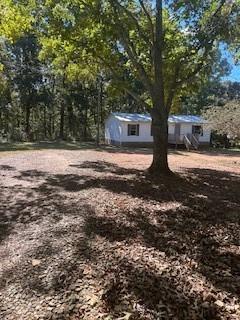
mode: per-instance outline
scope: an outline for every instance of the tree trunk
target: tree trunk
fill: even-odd
[[[84,139],[86,142],[87,138],[87,132],[88,116],[88,107],[86,102],[85,106],[84,115],[84,124],[83,133]]]
[[[68,132],[71,138],[73,138],[75,134],[75,123],[74,118],[73,107],[71,99],[68,99],[67,103],[68,119]]]
[[[159,112],[161,107],[158,102],[158,105],[153,107],[152,114],[151,112],[152,120],[153,146],[153,158],[152,163],[149,169],[149,173],[156,175],[162,174],[166,175],[171,173],[168,164],[168,117],[167,113],[165,114]]]
[[[27,105],[26,107],[25,120],[25,131],[27,139],[29,139],[30,135],[30,106]]]
[[[0,108],[0,129],[4,127],[4,114],[3,116],[2,112]]]
[[[61,85],[62,85],[60,93],[61,108],[60,109],[60,125],[59,138],[62,140],[64,140],[64,133],[65,117],[65,113],[66,97],[66,93],[68,89],[66,85],[65,84],[65,72],[61,79],[62,81]],[[66,67],[67,66],[64,66],[64,71]]]
[[[101,94],[101,89],[102,83],[101,85],[102,80],[100,75],[97,80],[97,129],[96,140],[96,144],[99,145],[100,141],[100,118],[101,102],[101,98],[102,92]]]
[[[52,116],[52,112],[51,110],[49,114],[48,129],[48,135],[50,138],[51,140],[52,138],[52,131],[53,133],[52,126],[53,128],[52,123],[53,120],[51,119],[53,118]]]
[[[162,59],[163,52],[164,40],[163,31],[162,0],[156,0],[156,26],[155,37],[153,45],[153,56],[154,76],[154,80],[153,87],[151,95],[152,96],[153,108],[151,114],[152,118],[153,146],[153,160],[149,170],[150,173],[156,175],[162,174],[166,175],[171,173],[168,164],[168,112],[167,108],[165,104],[164,91],[163,62],[163,57]]]
[[[60,115],[60,127],[59,138],[63,140],[64,138],[64,123],[65,111],[65,107],[64,102],[63,100],[61,104]]]
[[[44,139],[46,139],[47,135],[47,128],[46,117],[47,119],[46,114],[46,106],[44,106],[43,109],[43,114],[44,118],[43,116],[44,120],[43,118],[44,126]]]

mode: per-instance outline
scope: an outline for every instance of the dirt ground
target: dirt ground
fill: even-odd
[[[132,320],[174,319],[191,320],[240,319],[240,153],[206,151],[198,152],[170,151],[170,166],[177,174],[175,178],[151,180],[143,172],[149,165],[152,159],[149,150],[120,150],[112,148],[93,149],[87,148],[77,150],[51,149],[41,150],[0,152],[0,320],[31,320],[35,319]]]

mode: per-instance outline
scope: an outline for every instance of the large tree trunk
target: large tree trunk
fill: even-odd
[[[168,164],[168,115],[161,112],[160,114],[159,110],[161,109],[161,105],[157,104],[159,105],[155,105],[153,109],[151,114],[152,118],[152,123],[153,143],[154,141],[153,150],[153,158],[152,163],[149,169],[149,173],[156,175],[162,174],[166,175],[171,173]]]
[[[164,91],[163,63],[163,57],[162,59],[163,52],[164,40],[163,33],[162,0],[156,0],[156,29],[154,42],[153,47],[154,78],[153,89],[151,95],[152,96],[153,108],[151,113],[152,119],[152,124],[153,140],[154,144],[153,149],[153,160],[149,170],[150,173],[155,175],[162,174],[171,174],[168,164],[168,112],[165,104]]]

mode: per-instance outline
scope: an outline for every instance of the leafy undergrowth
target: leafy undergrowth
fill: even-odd
[[[177,176],[167,179],[149,180],[136,164],[142,155],[127,155],[128,164],[121,165],[121,158],[116,154],[112,155],[95,151],[45,151],[41,153],[18,155],[1,161],[0,218],[0,319],[84,319],[88,320],[105,319],[131,320],[176,319],[240,319],[240,231],[239,175],[230,171],[217,168],[218,158],[208,160],[215,163],[214,168],[203,168],[194,161],[192,165],[178,170]],[[188,166],[185,158],[183,166]]]

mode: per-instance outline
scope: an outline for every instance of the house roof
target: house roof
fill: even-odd
[[[205,121],[202,117],[194,115],[170,115],[168,121],[174,123],[206,123],[206,119]]]
[[[151,118],[150,114],[129,113],[128,113],[123,113],[117,112],[111,114],[120,121],[129,122],[151,122]],[[202,117],[193,115],[170,115],[168,119],[168,122],[173,123],[204,123],[206,122]]]
[[[132,122],[150,122],[151,120],[150,114],[146,114],[130,113],[122,113],[116,112],[111,114],[116,118],[121,121]]]

